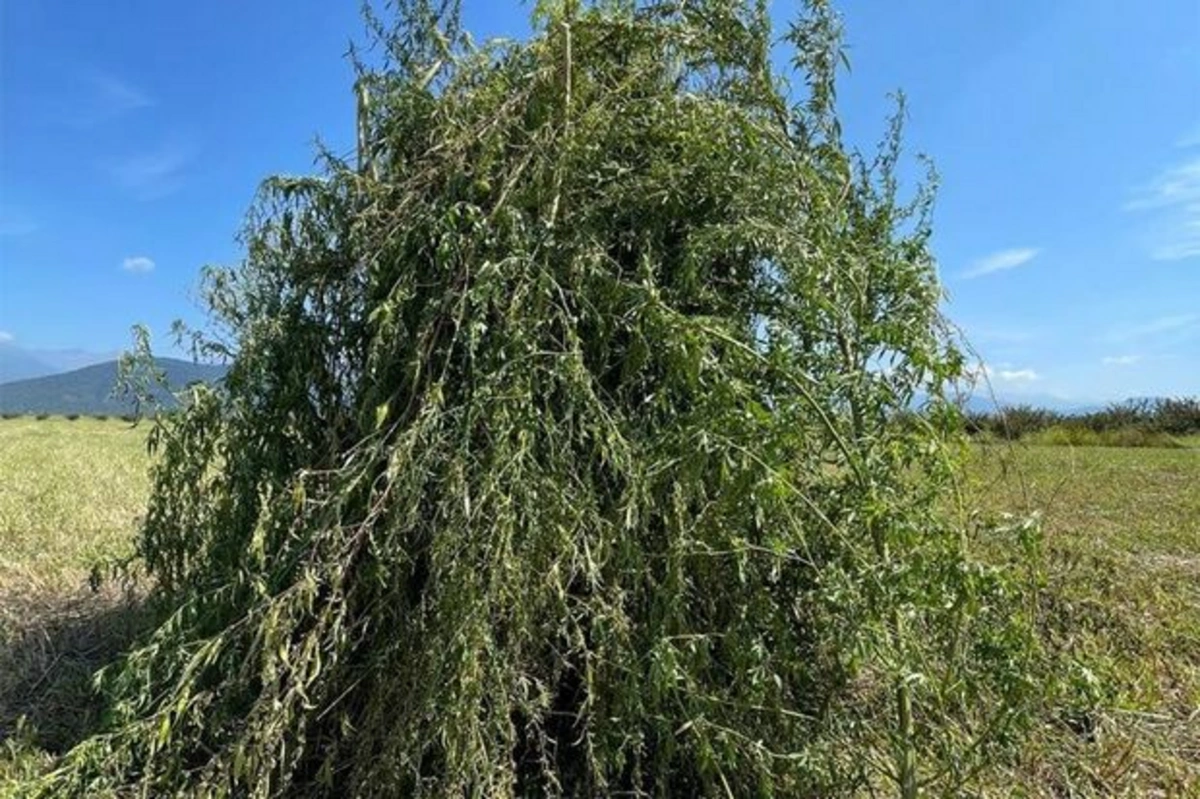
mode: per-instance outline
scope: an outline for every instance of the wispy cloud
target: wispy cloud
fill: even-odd
[[[1192,129],[1177,140],[1176,147],[1183,148],[1200,147],[1200,123],[1197,123]]]
[[[106,73],[94,72],[87,76],[87,80],[106,107],[115,113],[122,113],[154,105],[153,100],[143,91],[132,84]]]
[[[969,268],[960,275],[965,279],[970,279],[1019,267],[1033,260],[1040,252],[1040,248],[1014,248],[998,251],[990,254],[973,262]]]
[[[81,75],[82,91],[74,97],[69,113],[69,121],[81,127],[91,127],[107,122],[131,112],[155,105],[152,97],[134,84],[107,72],[92,70]]]
[[[1102,358],[1102,364],[1116,366],[1127,366],[1136,364],[1142,360],[1142,356],[1138,355],[1121,355],[1117,356],[1106,356]]]
[[[1136,193],[1133,199],[1126,203],[1124,210],[1155,214],[1155,221],[1151,232],[1150,255],[1155,260],[1171,261],[1200,257],[1200,154],[1164,170]]]
[[[1167,335],[1176,335],[1200,330],[1200,314],[1189,313],[1181,314],[1164,315],[1142,323],[1121,327],[1114,330],[1106,337],[1110,341],[1129,341]]]
[[[155,262],[147,256],[132,256],[124,259],[122,265],[122,269],[129,272],[138,273],[146,273],[154,270],[155,266]]]
[[[117,183],[140,199],[149,200],[164,197],[180,189],[184,182],[184,171],[192,159],[191,149],[172,144],[150,151],[131,156],[108,164],[105,169]]]
[[[0,344],[11,343],[15,337],[10,333],[6,331],[0,330]]]
[[[1200,155],[1185,162],[1173,166],[1165,170],[1138,192],[1136,197],[1125,205],[1126,209],[1135,210],[1171,207],[1180,204],[1200,201]]]

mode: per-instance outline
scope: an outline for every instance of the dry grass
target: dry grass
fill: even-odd
[[[1066,713],[1048,713],[1046,726],[1034,735],[1023,759],[998,774],[994,796],[1200,796],[1200,436],[1181,449],[1134,449],[996,445],[977,448],[967,471],[970,501],[989,512],[1041,512],[1046,536],[1047,589],[1043,601],[1043,627],[1051,649],[1092,704]],[[121,421],[0,420],[0,742],[0,794],[5,780],[32,771],[95,725],[97,709],[88,676],[135,636],[142,618],[136,602],[114,587],[92,593],[86,583],[93,562],[127,555],[147,491],[144,428],[132,429]],[[993,542],[981,541],[983,553],[1003,557]],[[15,720],[24,714],[27,723],[19,731]]]
[[[90,676],[118,653],[135,634],[143,618],[134,595],[112,584],[93,592],[88,583],[94,565],[128,556],[148,491],[145,427],[133,429],[121,421],[24,418],[0,420],[0,783],[30,767],[40,751],[62,751],[96,724],[99,711]],[[25,753],[21,758],[3,756],[4,749]]]
[[[0,420],[0,587],[18,586],[21,593],[52,591],[78,587],[95,561],[123,556],[131,550],[131,532],[144,508],[148,490],[145,426],[134,428],[121,421],[47,419],[39,421],[31,417]]]

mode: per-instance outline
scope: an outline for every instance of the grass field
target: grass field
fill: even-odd
[[[1048,650],[1082,694],[1092,696],[1093,704],[1065,717],[1048,716],[1046,727],[1033,737],[1024,762],[1013,767],[1011,786],[1022,796],[1200,796],[1200,445],[1194,437],[1179,448],[1135,448],[996,445],[975,448],[966,473],[968,504],[994,515],[1005,512],[1041,514],[1044,537],[1045,588],[1040,606],[1042,627]],[[980,539],[977,546],[984,557],[1000,560],[1008,554],[995,542]]]
[[[126,557],[132,552],[133,534],[145,505],[148,488],[145,426],[134,428],[120,420],[62,419],[37,420],[28,417],[0,420],[0,738],[12,750],[19,717],[30,719],[29,734],[40,749],[59,750],[68,746],[95,723],[98,707],[90,688],[90,674],[111,659],[138,629],[137,599],[112,584],[93,592],[88,581],[94,566]],[[0,794],[7,769],[17,768],[0,743]]]
[[[1000,766],[992,782],[995,796],[1200,796],[1200,438],[1179,449],[994,445],[973,448],[964,476],[965,505],[992,519],[1003,513],[1040,513],[1043,521],[1045,584],[1040,606],[1047,651],[1091,701],[1087,706],[1047,713],[1044,726],[1033,733],[1021,761]],[[137,597],[110,586],[94,594],[87,585],[93,563],[127,556],[147,492],[145,430],[117,421],[0,420],[0,741],[0,784],[45,761],[37,752],[63,750],[95,723],[96,706],[87,675],[114,656],[138,629]],[[975,544],[983,558],[1005,560],[1007,543],[980,534]],[[32,721],[18,730],[16,719],[23,714]]]
[[[41,592],[77,586],[95,560],[129,553],[130,533],[143,510],[147,493],[145,426],[135,428],[120,420],[68,419],[36,420],[28,416],[0,421],[0,589]]]

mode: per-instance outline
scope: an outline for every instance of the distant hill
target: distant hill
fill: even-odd
[[[109,361],[64,373],[4,383],[0,383],[0,413],[97,414],[118,415],[133,412],[132,404],[112,396],[118,373],[117,361]],[[168,385],[174,390],[179,390],[194,382],[212,383],[220,379],[227,372],[224,366],[197,364],[175,359],[158,358],[155,364],[165,373]],[[168,395],[158,398],[169,406],[172,400]]]
[[[1028,406],[1049,410],[1068,415],[1080,415],[1103,409],[1107,403],[1067,400],[1051,394],[1020,394],[998,395],[994,398],[982,392],[977,391],[965,399],[962,406],[966,411],[976,413],[992,413],[1003,407]]]
[[[102,353],[78,349],[28,349],[8,340],[0,339],[0,384],[57,374],[114,360],[119,356],[119,352]]]
[[[11,344],[0,343],[0,384],[17,380],[21,380],[39,377],[51,374],[57,371],[53,365]]]

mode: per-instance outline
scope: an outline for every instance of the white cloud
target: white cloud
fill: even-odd
[[[133,156],[108,164],[106,169],[118,184],[132,192],[141,199],[146,200],[161,198],[178,190],[183,184],[183,171],[192,159],[190,151],[177,145],[167,145],[156,150]]]
[[[155,262],[147,256],[133,256],[125,258],[122,264],[122,268],[126,271],[136,273],[144,273],[152,271],[155,267]]]
[[[1101,359],[1104,365],[1124,366],[1136,364],[1142,360],[1142,356],[1138,355],[1122,355],[1118,356],[1107,356]]]
[[[995,378],[1003,382],[1033,382],[1039,380],[1040,376],[1032,369],[1026,369],[1008,370],[1002,369],[994,373]]]
[[[1137,192],[1135,197],[1124,206],[1127,211],[1152,212],[1156,215],[1150,234],[1149,256],[1156,260],[1169,261],[1200,257],[1200,155],[1166,169]]]
[[[0,330],[0,344],[9,343],[13,341],[15,337],[10,333],[6,331]]]
[[[1032,369],[1026,368],[1018,369],[1012,368],[1010,364],[1001,364],[999,368],[994,368],[989,365],[981,363],[972,368],[967,369],[967,377],[975,382],[986,380],[1008,383],[1026,383],[1041,380],[1040,375]]]
[[[1012,269],[1023,265],[1034,259],[1041,251],[1037,248],[1014,248],[995,252],[977,260],[960,276],[965,279],[970,279],[993,273]]]

